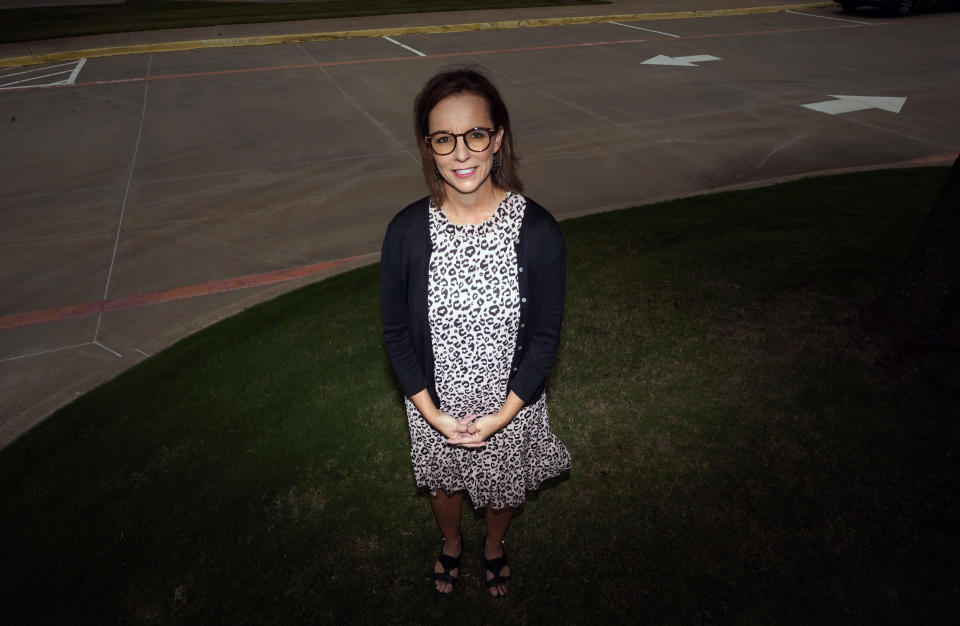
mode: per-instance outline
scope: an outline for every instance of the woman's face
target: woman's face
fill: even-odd
[[[503,129],[496,129],[487,148],[480,152],[475,152],[467,148],[464,136],[456,137],[456,146],[450,154],[442,155],[433,154],[438,171],[447,185],[447,193],[472,194],[482,189],[489,189],[492,183],[489,179],[492,168],[494,153],[498,151],[502,142]],[[455,94],[440,101],[429,114],[429,133],[444,131],[459,135],[475,128],[489,129],[494,127],[486,101],[481,97],[471,94]]]

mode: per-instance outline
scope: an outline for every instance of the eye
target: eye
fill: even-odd
[[[487,136],[487,132],[482,129],[475,129],[470,132],[469,139],[483,139]]]
[[[451,142],[451,137],[448,135],[438,135],[433,138],[433,143],[440,145]]]

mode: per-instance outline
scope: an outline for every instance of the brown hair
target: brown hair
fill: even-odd
[[[463,68],[443,71],[430,79],[415,99],[414,106],[414,128],[421,157],[423,175],[429,189],[431,199],[438,207],[445,198],[444,180],[437,175],[433,152],[425,139],[429,132],[429,115],[439,102],[452,95],[468,93],[483,98],[487,103],[493,126],[504,130],[499,153],[499,166],[491,175],[495,185],[504,190],[522,193],[523,186],[517,173],[518,161],[515,153],[508,111],[498,91],[488,78],[475,70]]]

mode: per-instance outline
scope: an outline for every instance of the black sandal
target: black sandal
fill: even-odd
[[[489,589],[499,585],[506,584],[510,579],[510,575],[501,575],[500,571],[508,565],[507,552],[501,539],[502,556],[491,559],[487,559],[485,550],[486,540],[485,534],[482,546],[482,552],[485,569],[489,571],[493,574],[492,578],[486,580],[486,584]],[[497,598],[504,598],[505,594],[493,596]]]
[[[437,581],[449,583],[452,587],[449,592],[445,592],[437,591],[440,595],[447,596],[452,594],[456,587],[459,578],[450,574],[453,569],[459,569],[461,557],[463,552],[462,533],[461,534],[461,548],[460,555],[454,557],[447,555],[442,552],[442,547],[445,543],[445,538],[442,539],[442,544],[439,556],[438,561],[444,570],[442,573],[438,572],[434,572],[434,580]]]

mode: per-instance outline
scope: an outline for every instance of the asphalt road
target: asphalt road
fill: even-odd
[[[60,405],[201,327],[293,287],[375,259],[386,223],[406,203],[424,195],[411,126],[411,100],[428,76],[453,63],[480,67],[498,83],[511,110],[528,193],[561,218],[741,185],[753,185],[812,173],[912,164],[950,164],[960,150],[960,92],[955,37],[960,30],[960,13],[924,14],[901,20],[866,10],[852,17],[829,9],[723,17],[591,24],[343,40],[118,56],[0,70],[0,346],[0,447],[8,443]]]

